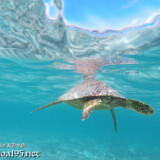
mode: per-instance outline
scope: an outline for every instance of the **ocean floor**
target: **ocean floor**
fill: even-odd
[[[103,140],[98,141],[98,139],[94,139],[66,138],[54,136],[45,137],[36,135],[28,134],[24,135],[18,134],[8,134],[4,133],[7,137],[2,136],[0,137],[0,139],[1,143],[5,143],[7,138],[7,142],[10,142],[9,141],[13,143],[23,142],[25,144],[25,148],[22,149],[25,151],[32,151],[30,152],[36,151],[41,152],[40,155],[42,157],[34,158],[30,158],[26,157],[25,159],[30,159],[51,160],[105,160],[156,160],[160,159],[160,146],[154,146],[151,144],[140,144],[136,142],[128,143],[125,140],[124,143],[120,140],[116,139],[112,139],[109,141],[106,140],[102,141]],[[6,148],[3,150],[13,150],[13,148],[8,149]],[[7,158],[10,159],[16,159],[14,158]],[[15,158],[18,159],[23,159],[21,158]],[[1,135],[3,135],[3,133],[1,133]],[[21,149],[16,149],[19,150]]]

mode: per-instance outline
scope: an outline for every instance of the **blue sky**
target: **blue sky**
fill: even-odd
[[[105,30],[106,29],[121,29],[128,26],[140,25],[149,21],[153,15],[159,13],[160,15],[160,0],[63,0],[64,7],[63,8],[63,15],[68,24],[77,25],[84,28],[93,29]],[[55,6],[51,5],[50,6],[50,16],[54,17],[57,13]],[[50,2],[52,0],[45,0],[46,2]]]

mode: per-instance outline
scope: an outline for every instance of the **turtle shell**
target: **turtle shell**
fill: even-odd
[[[94,79],[88,79],[79,84],[74,87],[64,94],[65,95],[60,96],[58,100],[63,101],[71,100],[85,97],[90,96],[98,96],[102,95],[100,96],[106,95],[118,97],[122,97],[121,95],[109,86],[106,84],[98,80]]]

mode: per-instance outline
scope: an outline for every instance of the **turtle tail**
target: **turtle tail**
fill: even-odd
[[[31,112],[32,113],[41,109],[49,107],[57,104],[63,102],[61,101],[56,101],[51,103],[50,103],[46,105],[36,109]]]
[[[149,105],[139,101],[131,99],[126,99],[123,103],[123,105],[122,106],[126,108],[137,112],[144,115],[150,115],[154,114],[155,111],[154,111],[152,107],[149,106]]]

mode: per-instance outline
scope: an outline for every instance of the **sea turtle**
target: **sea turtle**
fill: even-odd
[[[116,133],[117,131],[115,115],[113,109],[116,107],[120,106],[128,109],[133,110],[141,114],[147,115],[151,115],[155,112],[154,111],[150,106],[142,102],[136,100],[130,99],[125,98],[122,96],[116,91],[106,84],[98,80],[93,78],[85,77],[83,82],[77,85],[71,89],[63,95],[58,98],[58,101],[53,102],[39,108],[31,112],[33,112],[59,103],[64,102],[78,109],[79,109],[83,110],[82,115],[82,121],[89,117],[92,111],[95,110],[110,110],[112,116],[114,121],[114,126]]]

